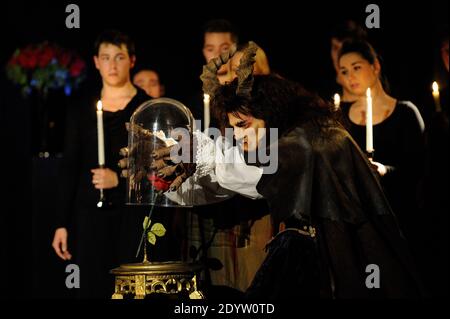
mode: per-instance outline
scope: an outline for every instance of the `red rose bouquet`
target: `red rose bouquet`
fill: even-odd
[[[86,64],[78,54],[72,51],[62,48],[55,44],[45,42],[37,45],[29,45],[24,48],[16,50],[7,64],[6,69],[7,77],[13,82],[21,87],[24,95],[29,95],[34,88],[45,96],[49,89],[59,89],[63,88],[66,95],[69,96],[73,90],[77,88],[85,78],[86,72]]]

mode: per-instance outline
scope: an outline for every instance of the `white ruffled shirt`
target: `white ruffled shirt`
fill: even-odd
[[[237,193],[252,199],[258,199],[263,197],[257,192],[256,187],[263,173],[263,169],[255,166],[251,166],[246,164],[243,153],[237,146],[233,146],[231,142],[224,137],[220,137],[215,142],[205,134],[199,131],[194,131],[194,137],[197,141],[196,166],[196,173],[187,179],[177,191],[164,193],[168,198],[182,205],[204,205],[222,201],[231,197]]]

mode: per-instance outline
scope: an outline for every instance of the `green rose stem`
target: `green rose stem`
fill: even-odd
[[[144,240],[147,230],[148,227],[143,230],[140,241],[137,251],[136,256],[136,258],[138,258],[143,242],[144,244],[144,258],[143,263],[148,262],[147,257],[147,251],[146,246],[147,248],[146,240]],[[162,191],[158,191],[154,196],[153,202],[156,203],[156,201],[159,195],[160,195],[164,192]],[[151,218],[155,205],[152,205],[148,217],[149,220],[151,220]]]
[[[147,255],[147,240],[144,239],[143,241],[144,243],[144,258],[143,263],[147,263],[148,262]],[[144,230],[144,235],[146,231],[147,230]],[[139,255],[139,250],[138,253]]]

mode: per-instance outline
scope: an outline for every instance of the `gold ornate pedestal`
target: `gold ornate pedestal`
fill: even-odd
[[[134,299],[144,299],[146,295],[157,293],[176,295],[174,294],[187,293],[190,299],[204,299],[203,293],[197,289],[197,277],[203,266],[199,264],[191,264],[180,262],[142,262],[144,263],[125,264],[110,271],[115,277],[115,291],[111,299],[123,299],[125,295],[134,295]]]

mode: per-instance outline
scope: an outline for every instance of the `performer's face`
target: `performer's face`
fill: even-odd
[[[344,87],[352,94],[359,96],[365,95],[368,87],[373,87],[378,80],[380,69],[378,61],[372,65],[358,53],[349,53],[342,56],[339,61],[339,66],[340,78]]]
[[[145,90],[148,95],[154,98],[159,98],[161,95],[161,86],[159,80],[158,74],[155,72],[148,70],[144,70],[139,72],[135,75],[133,79],[133,83],[137,86]]]
[[[258,147],[259,142],[265,135],[265,130],[259,130],[265,128],[265,124],[264,120],[255,118],[252,116],[239,113],[236,115],[229,113],[228,117],[230,125],[233,127],[235,139],[239,141],[240,139],[242,142],[242,147],[244,151],[255,151]]]
[[[110,86],[121,86],[127,83],[130,78],[130,69],[134,66],[135,60],[134,56],[130,57],[126,47],[123,43],[121,47],[111,44],[105,43],[100,45],[98,55],[94,57],[95,66],[99,71],[103,81]]]
[[[206,62],[208,62],[212,59],[217,57],[223,53],[228,51],[233,44],[231,33],[225,32],[207,32],[204,36],[204,41],[203,52]],[[229,71],[229,62],[219,69],[217,74],[220,80],[228,75]]]

